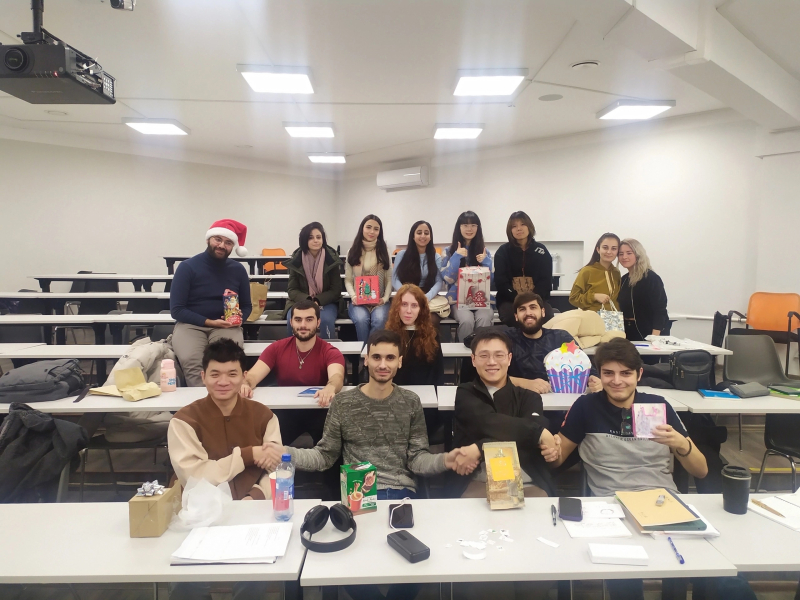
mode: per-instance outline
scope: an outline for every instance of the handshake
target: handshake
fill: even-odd
[[[445,464],[447,468],[455,471],[460,475],[470,475],[480,463],[481,456],[481,452],[476,443],[472,445],[453,449],[445,455]]]
[[[252,446],[254,463],[259,467],[267,471],[272,471],[280,464],[284,450],[284,446],[275,442],[265,442],[260,446]]]

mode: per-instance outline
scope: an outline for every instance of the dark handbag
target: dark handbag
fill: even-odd
[[[0,377],[0,402],[4,403],[19,402],[29,403],[56,400],[67,397],[84,387],[84,382],[78,359],[66,359],[63,360],[40,361],[16,368]]]
[[[706,350],[682,350],[674,353],[670,359],[670,368],[672,383],[675,389],[693,391],[700,389],[713,389],[715,384],[714,357]]]

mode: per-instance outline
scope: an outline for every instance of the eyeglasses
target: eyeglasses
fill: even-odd
[[[482,353],[475,355],[475,359],[481,362],[486,362],[493,358],[496,362],[500,362],[504,360],[508,357],[508,353],[496,352],[492,354],[488,353]]]
[[[633,437],[632,420],[632,413],[631,409],[622,409],[622,419],[620,428],[621,436]]]

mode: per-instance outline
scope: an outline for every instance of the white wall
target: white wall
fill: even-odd
[[[36,280],[27,279],[27,275],[76,272],[82,270],[145,274],[166,274],[165,253],[198,253],[205,248],[204,236],[213,221],[223,218],[237,219],[248,226],[247,247],[251,254],[260,254],[262,247],[283,247],[289,253],[296,248],[299,229],[311,219],[334,225],[335,191],[334,181],[283,175],[120,154],[0,139],[0,207],[4,225],[2,235],[5,258],[0,274],[0,290],[38,289]],[[53,284],[53,290],[68,289],[69,284]]]
[[[642,129],[626,137],[598,134],[577,137],[573,144],[549,145],[520,154],[454,164],[433,164],[431,187],[388,194],[376,188],[374,176],[342,181],[338,191],[337,229],[345,239],[352,239],[361,218],[370,210],[383,219],[389,244],[405,243],[411,223],[423,217],[431,222],[437,243],[449,239],[458,213],[471,208],[481,217],[486,241],[504,241],[507,216],[515,210],[524,210],[532,216],[541,240],[583,240],[587,261],[598,236],[606,231],[637,238],[647,248],[653,267],[665,280],[671,313],[706,315],[743,307],[755,285],[757,256],[753,245],[742,242],[755,236],[753,189],[761,160],[754,157],[755,124],[741,121],[691,127]],[[675,334],[710,339],[710,322],[676,325]],[[567,290],[572,284],[568,275],[560,287]],[[788,193],[783,202],[791,201]]]

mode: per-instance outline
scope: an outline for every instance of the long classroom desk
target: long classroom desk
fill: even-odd
[[[0,504],[0,526],[8,542],[0,544],[0,584],[117,583],[272,581],[279,582],[296,582],[301,572],[306,552],[300,541],[300,529],[303,514],[321,502],[317,500],[295,500],[295,515],[292,521],[293,529],[285,555],[272,564],[258,564],[170,566],[170,557],[189,533],[168,530],[158,538],[129,538],[128,504],[122,502],[82,503]],[[271,508],[263,501],[235,502],[227,508],[218,525],[236,525],[270,523],[275,522]]]
[[[490,511],[485,499],[412,500],[415,525],[409,532],[432,550],[430,558],[413,565],[388,545],[385,537],[393,531],[389,526],[389,501],[378,501],[378,511],[357,516],[358,535],[352,546],[345,551],[331,554],[307,553],[300,581],[302,586],[325,586],[359,584],[527,581],[606,579],[711,577],[735,576],[736,567],[703,538],[676,541],[686,563],[679,564],[667,540],[637,533],[631,523],[625,523],[633,537],[612,539],[572,539],[560,520],[554,528],[551,517],[552,498],[527,498],[523,510]],[[592,563],[588,554],[588,542],[642,545],[650,558],[648,566],[630,566]],[[507,529],[513,542],[498,541],[486,548],[486,559],[470,560],[463,556],[458,540],[479,541],[479,531]],[[316,542],[342,538],[342,534],[329,525],[313,537]],[[537,540],[540,536],[560,545],[555,549]],[[498,534],[489,534],[489,539],[498,540]]]
[[[62,414],[153,412],[174,412],[197,400],[205,397],[208,393],[205,387],[180,387],[176,391],[163,393],[157,397],[149,398],[136,402],[127,402],[120,397],[89,394],[79,402],[75,403],[76,395],[53,401],[31,403],[30,406],[44,413]],[[299,392],[306,390],[307,386],[263,387],[255,388],[253,399],[273,409],[321,409],[313,397],[298,397]],[[432,409],[438,408],[438,401],[435,386],[403,386],[418,395],[423,408]],[[8,413],[10,405],[6,403],[0,403],[0,414]],[[344,386],[343,390],[351,390],[353,386]]]
[[[164,275],[101,273],[74,273],[70,274],[50,274],[29,276],[29,278],[38,280],[42,292],[50,292],[51,282],[99,281],[109,281],[117,283],[132,283],[136,291],[143,289],[147,292],[151,292],[153,283],[160,282],[170,282],[175,278],[173,274]],[[252,281],[268,281],[274,279],[288,279],[288,274],[262,275],[250,274],[248,278]]]

